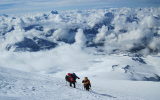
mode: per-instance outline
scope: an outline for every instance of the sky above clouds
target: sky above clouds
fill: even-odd
[[[122,7],[157,7],[160,5],[160,0],[0,0],[0,14],[12,14],[21,13],[38,12],[45,12],[53,10],[61,11],[72,10],[85,10],[97,8],[104,8],[117,7],[115,8]]]

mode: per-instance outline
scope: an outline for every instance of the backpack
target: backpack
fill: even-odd
[[[69,76],[67,74],[65,77],[66,82],[67,81],[69,81]]]
[[[72,73],[73,78],[76,79],[77,77],[75,73]]]

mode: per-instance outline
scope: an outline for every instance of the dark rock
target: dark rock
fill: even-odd
[[[28,31],[35,28],[36,30],[43,31],[43,27],[39,25],[30,25],[26,27],[24,27],[25,32],[26,31]]]
[[[14,52],[23,51],[27,51],[34,52],[42,50],[48,50],[56,47],[57,45],[57,44],[43,39],[35,37],[32,39],[27,38],[25,37],[23,41],[16,43],[12,45],[9,45],[5,48],[9,51],[12,47],[15,47]]]
[[[43,15],[46,20],[49,18],[48,15],[44,14]]]
[[[127,73],[127,72],[131,66],[129,65],[125,66],[127,67],[121,68],[125,70],[125,73]]]
[[[54,31],[56,31],[56,29],[53,29],[49,30],[46,34],[45,32],[44,36],[49,37],[53,35]]]
[[[4,14],[0,14],[0,16],[9,17],[8,15]]]
[[[113,65],[112,67],[113,71],[112,69],[113,72],[115,68],[116,67],[120,65]]]
[[[9,32],[13,31],[14,29],[13,25],[8,31]]]
[[[56,11],[51,11],[52,14],[60,14]]]
[[[66,38],[60,38],[56,41],[61,41],[66,43],[73,44],[75,41],[75,39],[72,39],[70,40]]]
[[[128,32],[126,31],[128,30],[122,29],[120,30],[119,31],[119,32],[124,33]]]
[[[141,58],[132,58],[132,60],[137,61],[140,63],[146,64],[146,62]]]
[[[153,77],[145,77],[143,78],[147,81],[160,81],[160,77],[159,76],[155,74]]]
[[[112,19],[114,18],[114,14],[110,12],[107,13],[103,15],[105,16]]]
[[[128,18],[127,16],[126,22],[129,22],[130,23],[134,22],[138,23],[139,19],[137,17],[133,16],[129,16]]]
[[[78,28],[74,28],[76,29],[69,29],[69,34],[74,33],[76,33],[78,30]]]

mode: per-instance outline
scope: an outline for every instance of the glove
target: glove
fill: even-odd
[[[80,79],[79,76],[78,79]]]

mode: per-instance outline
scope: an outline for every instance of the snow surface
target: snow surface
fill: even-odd
[[[150,61],[149,65],[144,64],[140,64],[140,63],[131,59],[132,58],[127,56],[114,54],[112,55],[96,55],[93,59],[93,56],[87,61],[77,62],[73,63],[69,65],[66,64],[62,66],[58,66],[57,68],[50,69],[47,74],[43,72],[26,72],[18,70],[8,68],[4,67],[0,67],[0,100],[57,100],[87,100],[85,99],[92,100],[159,100],[160,96],[159,94],[160,90],[160,86],[159,82],[155,81],[143,81],[143,76],[148,77],[146,76],[152,77],[153,73],[157,72],[156,68],[160,68],[158,65],[152,66],[150,64],[156,64],[160,63],[154,60],[154,59],[158,60],[160,57],[156,56],[145,58],[146,61]],[[65,82],[64,76],[69,72],[75,72],[80,78],[76,84],[76,89],[69,87],[69,84]],[[91,86],[91,91],[85,91],[81,82],[86,75],[90,79],[92,87]],[[133,75],[130,73],[125,73],[124,66],[128,65],[129,64],[135,67],[130,71],[134,70]],[[111,67],[116,64],[118,66]],[[135,81],[138,80],[140,81]]]
[[[14,15],[6,15],[4,14],[0,16],[0,91],[0,100],[74,100],[78,99],[83,100],[153,100],[159,100],[160,86],[159,82],[160,78],[160,38],[160,8],[138,8],[134,9],[128,8],[114,8],[105,10],[104,9],[83,11],[78,10],[59,13],[55,11],[47,13],[37,13]],[[69,72],[75,72],[80,78],[76,84],[76,88],[71,88],[67,82],[66,84],[64,77]],[[92,86],[91,91],[84,91],[82,81],[84,77],[88,77],[90,79]],[[54,48],[49,48],[54,46],[49,43],[54,43],[56,44]],[[34,50],[35,46],[41,47],[38,49]]]
[[[118,80],[112,80],[103,78],[99,78],[98,75],[93,77],[89,76],[89,77],[91,81],[92,87],[90,91],[85,91],[80,81],[83,79],[82,76],[80,80],[77,80],[76,88],[69,87],[69,84],[64,81],[66,80],[55,77],[48,75],[44,75],[27,72],[1,67],[0,68],[0,100],[87,100],[138,100],[159,100],[160,95],[159,97],[160,86],[159,82],[139,81]],[[90,73],[87,74],[90,75]]]

